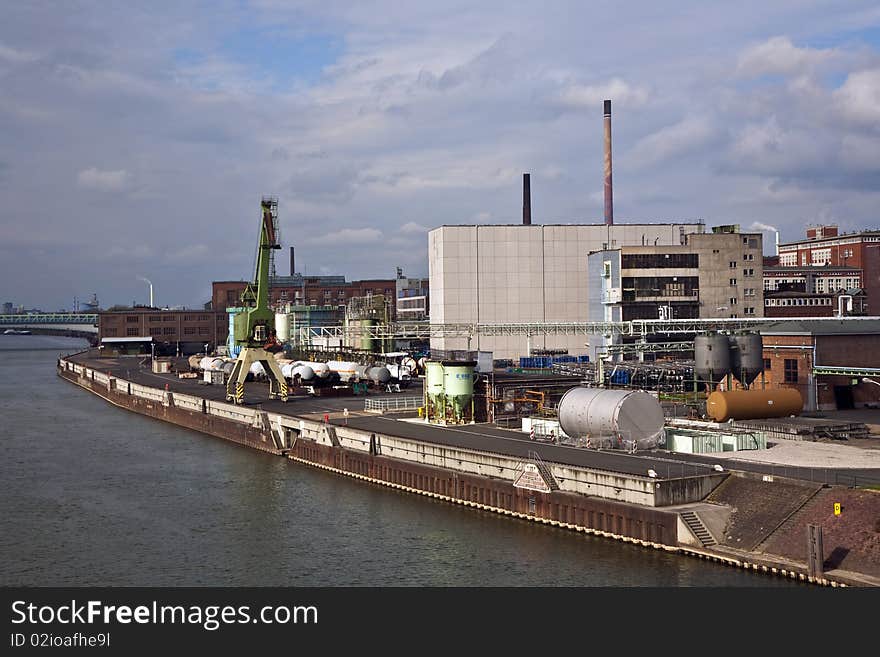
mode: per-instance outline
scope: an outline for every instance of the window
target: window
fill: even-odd
[[[754,254],[744,254],[743,256],[743,260],[746,261],[753,261],[754,259]]]
[[[736,297],[733,297],[729,298],[729,304],[732,305],[736,305],[737,303],[737,299]]]
[[[755,308],[753,307],[745,307],[744,310],[744,314],[747,315],[755,315]]]
[[[202,336],[211,334],[210,333],[210,329],[207,327],[199,327],[199,335],[203,335]]]
[[[736,286],[737,284],[737,279],[735,278],[730,278],[729,281],[730,286]]]
[[[151,322],[160,322],[162,318],[158,315],[150,315],[148,321]]]
[[[108,328],[104,329],[104,334],[109,337],[113,337],[117,336],[117,328],[115,327],[111,327],[113,328]]]
[[[130,327],[128,328],[127,329],[127,336],[137,336],[138,334],[138,328],[136,327]]]
[[[195,316],[193,315],[184,315],[183,320],[183,321],[190,322],[195,320]]]
[[[327,290],[326,289],[323,293],[324,298],[326,299],[330,299],[331,295],[331,291]]]
[[[129,323],[138,323],[139,319],[138,316],[134,315],[130,315],[126,317],[126,322]]]
[[[748,245],[749,243],[749,239],[746,237],[742,237],[743,245]]]
[[[164,327],[163,330],[163,335],[175,335],[176,331],[175,327]]]
[[[743,269],[743,276],[746,277],[750,277],[754,276],[754,269],[752,268],[747,268]]]
[[[798,383],[798,361],[795,359],[784,359],[784,383]]]
[[[209,315],[199,315],[198,317],[198,321],[208,321],[209,319]]]
[[[756,296],[755,293],[755,288],[745,288],[744,292],[744,296]]]
[[[763,358],[763,368],[765,372],[770,371],[772,368],[771,363],[771,359],[767,358]]]
[[[161,335],[162,331],[163,330],[159,327],[154,327],[149,329],[150,335],[152,336],[157,335]]]
[[[184,327],[183,331],[185,335],[195,335],[196,331],[196,327],[195,327],[187,326],[189,327]]]
[[[174,316],[172,315],[165,315],[161,318],[163,322],[170,322],[174,321]]]
[[[729,267],[732,268],[736,268],[737,266],[737,262],[735,261],[730,261],[729,263]]]

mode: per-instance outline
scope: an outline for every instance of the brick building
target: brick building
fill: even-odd
[[[188,354],[204,351],[206,342],[210,350],[226,342],[228,331],[228,315],[224,312],[201,310],[167,310],[145,307],[136,307],[131,309],[112,311],[103,311],[98,314],[99,342],[107,352],[120,351],[139,353],[149,353],[153,344],[159,354],[181,353]]]
[[[863,407],[880,403],[880,385],[862,380],[868,378],[880,384],[880,320],[867,319],[837,323],[825,322],[793,321],[782,326],[773,326],[762,330],[765,386],[770,387],[793,387],[799,390],[804,400],[806,410],[828,410]],[[754,385],[761,386],[760,376]]]
[[[350,298],[381,294],[394,300],[397,283],[394,279],[371,279],[347,282],[343,276],[304,276],[296,274],[292,276],[277,276],[270,279],[269,301],[272,306],[289,305],[303,307],[325,308],[329,307],[342,311]],[[212,308],[216,311],[224,311],[229,307],[236,307],[240,305],[240,296],[246,285],[247,281],[214,281],[212,285]]]

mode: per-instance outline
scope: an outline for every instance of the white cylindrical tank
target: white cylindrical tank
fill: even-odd
[[[662,408],[657,399],[643,391],[620,390],[579,387],[565,392],[558,405],[558,415],[561,428],[568,435],[575,438],[596,437],[618,437],[625,443],[632,441],[641,449],[649,449],[657,446],[663,433],[665,420]]]
[[[275,329],[278,340],[283,343],[289,341],[290,335],[290,326],[289,315],[286,313],[275,313]]]
[[[327,366],[331,372],[337,373],[342,382],[348,382],[352,380],[356,377],[357,373],[356,374],[357,363],[346,361],[328,361]]]
[[[308,367],[312,370],[315,376],[321,379],[325,379],[329,377],[330,373],[330,369],[327,364],[318,362],[298,361],[294,364]]]
[[[225,360],[219,368],[219,370],[224,372],[225,374],[230,375],[235,367],[235,360]]]
[[[301,381],[307,381],[311,380],[315,378],[315,372],[311,366],[299,364],[294,366],[292,370],[292,376],[299,375]]]
[[[263,367],[260,362],[255,362],[251,364],[249,371],[254,377],[261,377],[265,376],[265,372]]]
[[[391,374],[388,368],[384,366],[370,367],[366,376],[376,384],[384,384],[391,380]]]
[[[210,370],[213,358],[208,356],[204,356],[206,357],[201,358],[197,367],[202,370]]]

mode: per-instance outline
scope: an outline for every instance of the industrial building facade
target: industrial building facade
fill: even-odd
[[[626,321],[642,319],[677,319],[763,317],[762,260],[762,236],[758,233],[740,233],[734,229],[709,233],[685,235],[686,244],[678,246],[627,246],[617,249],[601,250],[588,255],[588,267],[596,292],[590,299],[590,316],[608,321]]]
[[[589,278],[587,256],[595,251],[632,245],[683,245],[687,234],[704,232],[704,225],[699,223],[668,223],[662,224],[566,225],[469,225],[441,226],[428,233],[430,296],[430,315],[432,323],[528,323],[581,322],[604,319],[590,316],[589,299],[599,291]],[[432,349],[452,350],[473,349],[493,352],[496,359],[516,358],[535,350],[566,350],[573,355],[590,353],[583,336],[537,334],[530,337],[515,336],[477,337],[474,345],[464,338],[434,338],[431,342]]]
[[[228,315],[224,312],[201,310],[170,310],[136,307],[132,309],[113,311],[103,311],[98,314],[99,343],[108,351],[113,349],[149,353],[151,344],[160,346],[163,353],[196,353],[204,350],[204,344],[209,344],[209,350],[225,343],[228,335]]]
[[[344,276],[304,276],[297,274],[291,276],[277,276],[270,279],[270,304],[308,307],[314,310],[343,310],[350,298],[374,295],[383,295],[389,299],[394,299],[397,282],[393,279],[372,279],[347,282]],[[224,311],[227,307],[239,307],[241,294],[247,285],[247,281],[214,281],[212,285],[212,309]]]
[[[842,323],[795,321],[785,325],[762,328],[764,367],[764,376],[768,387],[782,386],[795,388],[800,392],[807,410],[829,410],[880,406],[880,320],[867,319]]]

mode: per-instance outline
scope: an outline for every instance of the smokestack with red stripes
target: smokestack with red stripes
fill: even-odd
[[[522,212],[523,218],[523,225],[531,225],[531,211],[530,188],[530,173],[523,173],[523,208]]]
[[[613,204],[612,181],[611,124],[611,100],[604,100],[604,187],[605,225],[613,225]]]

